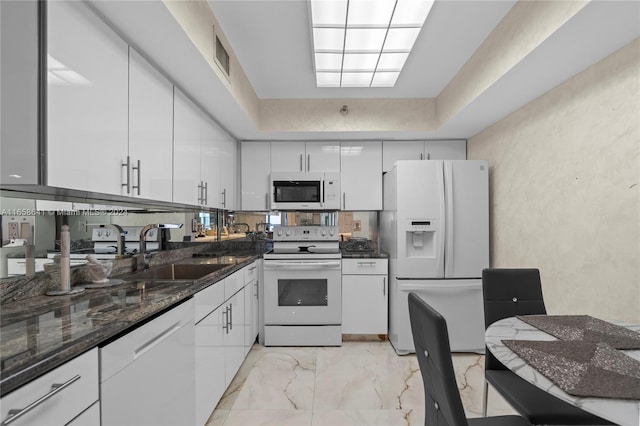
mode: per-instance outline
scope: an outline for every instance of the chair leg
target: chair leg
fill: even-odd
[[[483,417],[487,417],[488,394],[488,383],[485,379],[484,385],[483,402],[482,415]]]

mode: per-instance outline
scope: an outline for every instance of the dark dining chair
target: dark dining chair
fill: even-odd
[[[531,425],[523,417],[515,415],[505,416],[486,417],[467,419],[465,415],[455,377],[452,360],[447,326],[445,318],[414,293],[409,293],[408,300],[410,321],[417,358],[424,384],[425,400],[425,426],[522,426]]]
[[[538,425],[608,425],[614,424],[557,398],[523,379],[503,365],[487,348],[485,352],[485,382],[483,400],[483,417],[487,412],[488,386],[489,384],[519,413],[533,424]],[[542,293],[540,274],[538,269],[521,269],[495,268],[483,270],[482,281],[484,306],[485,328],[501,319],[518,315],[534,315],[547,314]]]

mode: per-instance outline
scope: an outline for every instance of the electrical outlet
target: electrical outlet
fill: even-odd
[[[10,239],[15,239],[19,238],[19,226],[18,222],[9,222],[8,227],[9,240]]]
[[[88,230],[87,221],[79,221],[78,223],[80,233],[81,232],[88,232]]]

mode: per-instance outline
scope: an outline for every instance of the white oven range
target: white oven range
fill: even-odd
[[[340,346],[342,338],[341,321],[342,317],[341,302],[341,255],[339,247],[337,227],[332,226],[282,226],[274,229],[274,249],[264,255],[264,319],[265,323],[264,342],[265,346]]]

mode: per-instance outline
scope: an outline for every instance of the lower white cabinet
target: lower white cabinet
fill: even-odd
[[[175,307],[101,348],[101,374],[100,379],[101,425],[192,425],[195,421],[195,402],[194,349],[195,345],[194,322],[194,299],[189,299]]]
[[[257,287],[253,285],[257,282],[257,261],[199,292],[194,296],[196,307],[196,346],[195,350],[196,388],[196,425],[204,425],[242,364],[256,337],[258,328],[257,319]],[[209,304],[208,313],[205,313],[205,308]]]
[[[3,425],[13,416],[12,425],[66,425],[98,401],[99,397],[99,378],[98,349],[94,348],[12,392],[0,399],[1,420]],[[93,424],[99,424],[99,418]]]
[[[195,325],[196,340],[195,356],[196,376],[196,425],[204,425],[226,389],[226,381],[225,354],[224,339],[227,327],[227,306],[223,305],[216,308]],[[224,286],[221,281],[212,286]],[[199,293],[194,297],[198,298]]]
[[[388,263],[387,259],[380,259],[365,258],[361,259],[342,259],[342,334],[387,334],[388,325],[388,284],[387,279]]]
[[[67,426],[95,426],[100,425],[100,405],[98,401],[89,408],[83,412],[69,423],[68,422]]]

